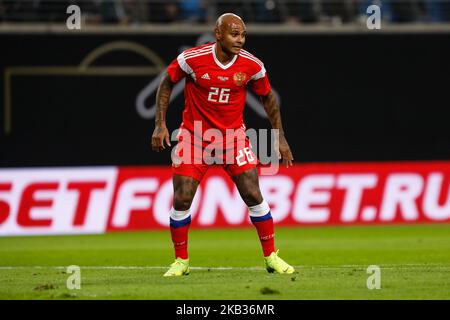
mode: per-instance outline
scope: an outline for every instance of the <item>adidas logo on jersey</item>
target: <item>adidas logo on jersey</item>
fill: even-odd
[[[210,80],[209,74],[207,73],[206,73],[200,77],[203,79]]]

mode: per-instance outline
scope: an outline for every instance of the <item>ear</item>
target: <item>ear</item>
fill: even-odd
[[[222,36],[220,31],[219,28],[216,27],[214,30],[215,36],[217,40],[221,40]]]

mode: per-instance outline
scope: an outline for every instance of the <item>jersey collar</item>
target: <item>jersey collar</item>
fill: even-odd
[[[228,64],[224,65],[220,62],[216,55],[216,43],[215,43],[212,49],[214,61],[215,61],[217,65],[223,69],[226,69],[232,66],[236,60],[238,56],[239,55],[235,55],[231,61]]]

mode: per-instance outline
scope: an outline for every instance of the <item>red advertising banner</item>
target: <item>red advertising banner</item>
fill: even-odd
[[[0,169],[0,236],[13,235],[102,233],[110,231],[131,230],[148,230],[168,227],[170,209],[172,205],[173,191],[170,167],[154,167],[117,167]],[[260,184],[263,195],[271,207],[271,213],[277,225],[301,226],[310,225],[397,224],[406,223],[450,223],[450,162],[396,162],[392,163],[356,163],[296,164],[289,169],[281,168],[276,175],[260,176]],[[200,185],[191,207],[192,227],[206,228],[217,227],[240,227],[250,225],[248,210],[232,182],[221,168],[211,168]]]

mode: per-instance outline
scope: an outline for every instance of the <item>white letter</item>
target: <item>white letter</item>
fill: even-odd
[[[210,142],[204,149],[202,156],[202,158],[205,163],[210,165],[215,163],[218,164],[223,164],[223,146],[221,142],[223,141],[223,135],[221,131],[215,128],[211,128],[206,130],[203,134],[203,142]],[[214,157],[212,156],[214,153]]]
[[[72,290],[77,289],[77,290],[81,289],[81,272],[80,267],[75,265],[72,265],[67,267],[66,273],[69,274],[73,274],[67,278],[66,285],[67,289]]]
[[[387,179],[383,200],[381,208],[380,219],[383,221],[392,221],[395,217],[397,206],[400,205],[400,212],[404,217],[405,220],[416,220],[418,217],[418,211],[415,201],[422,191],[423,187],[423,180],[421,176],[417,174],[392,174]]]
[[[120,188],[117,198],[116,208],[113,216],[112,223],[114,227],[125,227],[128,225],[130,216],[132,210],[141,209],[150,209],[151,199],[147,196],[136,196],[136,192],[141,192],[152,193],[156,191],[158,187],[158,179],[154,178],[143,178],[141,179],[131,179],[123,183]]]
[[[79,6],[75,5],[72,5],[68,6],[66,12],[68,14],[73,14],[66,19],[66,25],[69,30],[77,29],[81,29],[81,11]]]
[[[450,187],[447,194],[447,198],[445,204],[439,205],[439,197],[443,187],[442,185],[443,177],[442,173],[434,173],[429,175],[428,180],[427,187],[425,190],[423,208],[424,212],[430,219],[437,220],[446,220],[450,218]]]
[[[268,164],[268,166],[261,166],[260,175],[263,176],[275,175],[278,173],[279,169],[279,131],[278,129],[270,129],[270,137],[268,129],[259,129],[259,155],[255,150],[255,154],[258,154],[261,164]],[[253,144],[253,146],[257,143]],[[269,146],[269,150],[267,150]]]
[[[211,225],[215,223],[216,215],[219,209],[221,210],[226,221],[231,224],[241,224],[247,216],[247,208],[245,204],[242,200],[236,188],[234,186],[234,192],[230,192],[228,187],[223,178],[213,177],[209,179],[205,188],[205,192],[203,204],[199,219],[199,223],[203,225]]]
[[[380,289],[381,287],[381,271],[378,265],[372,265],[367,268],[367,274],[369,274],[374,273],[370,276],[369,276],[366,283],[369,290],[376,289]]]
[[[338,188],[346,189],[345,197],[344,197],[342,213],[341,217],[341,221],[346,222],[352,222],[356,220],[358,215],[359,210],[363,191],[364,188],[372,188],[376,185],[377,181],[377,176],[374,174],[343,174],[338,176],[337,185]]]
[[[329,218],[330,212],[328,208],[311,208],[311,205],[326,205],[330,200],[331,196],[329,191],[315,191],[315,189],[322,188],[332,188],[334,184],[334,176],[329,174],[325,175],[316,174],[304,177],[299,183],[299,186],[295,197],[295,201],[293,217],[296,221],[309,223],[318,222],[326,222]]]
[[[371,30],[376,29],[380,29],[381,27],[381,10],[379,6],[377,5],[371,5],[367,8],[366,13],[368,14],[372,14],[372,15],[368,17],[366,22],[367,28]]]
[[[202,125],[202,121],[194,121],[194,130],[193,139],[192,143],[196,146],[203,145],[204,138],[203,137]],[[203,157],[202,148],[194,147],[194,164],[201,164],[202,162]],[[184,162],[189,164],[192,162]]]

